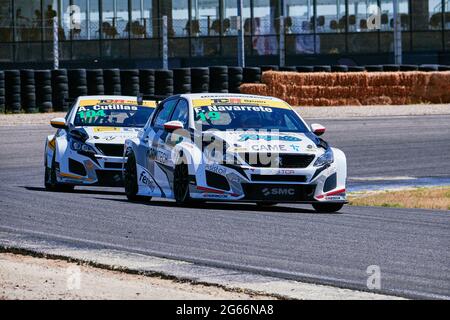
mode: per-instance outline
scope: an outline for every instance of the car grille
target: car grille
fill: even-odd
[[[105,162],[104,165],[105,168],[108,169],[122,169],[122,163]]]
[[[124,145],[122,144],[108,144],[98,143],[94,145],[104,154],[104,155],[109,156],[123,157],[124,151]]]
[[[241,156],[250,166],[257,167],[263,167],[292,168],[307,168],[316,156],[312,154],[276,154],[269,155],[271,154],[246,153],[242,153]],[[278,161],[277,156],[279,159]]]

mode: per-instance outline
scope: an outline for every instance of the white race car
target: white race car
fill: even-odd
[[[342,151],[331,147],[319,137],[326,129],[318,124],[308,125],[287,103],[277,98],[236,94],[185,94],[168,98],[160,103],[149,121],[137,137],[125,141],[125,156],[127,161],[124,167],[124,181],[126,194],[129,200],[146,200],[155,197],[173,198],[181,205],[198,201],[223,201],[254,202],[260,205],[273,205],[281,202],[310,203],[319,212],[334,212],[340,210],[346,201],[346,157]]]
[[[58,129],[56,134],[48,136],[45,145],[45,186],[47,190],[62,191],[70,191],[77,185],[123,186],[122,169],[124,161],[123,154],[125,139],[136,137],[138,133],[144,126],[155,109],[156,101],[146,101],[136,97],[124,96],[86,96],[78,98],[65,118],[56,118],[51,120],[51,125]]]

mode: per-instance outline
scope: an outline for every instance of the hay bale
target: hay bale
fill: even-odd
[[[307,106],[364,105],[376,104],[381,105],[419,103],[429,102],[436,103],[450,103],[450,71],[438,72],[364,72],[344,73],[340,72],[332,73],[325,72],[309,73],[280,72],[275,71],[265,71],[262,76],[262,84],[243,84],[240,91],[244,93],[267,95],[278,97],[294,105]]]
[[[240,87],[240,91],[241,93],[259,95],[268,95],[267,92],[267,85],[265,84],[242,84]]]

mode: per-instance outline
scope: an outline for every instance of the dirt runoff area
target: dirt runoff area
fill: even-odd
[[[53,260],[9,253],[0,253],[0,300],[11,299],[116,299],[217,299],[221,300],[246,299],[267,299],[271,297],[262,295],[228,291],[218,287],[195,284],[139,275],[135,275],[80,265],[60,260]]]
[[[434,209],[437,210],[450,210],[450,186],[445,187],[433,187],[409,189],[394,191],[389,190],[383,191],[356,193],[349,195],[349,204],[359,206],[380,206],[385,207],[408,208]]]

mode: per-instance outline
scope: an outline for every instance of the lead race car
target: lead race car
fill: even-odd
[[[45,145],[45,189],[56,191],[70,191],[77,185],[123,186],[122,174],[124,141],[128,138],[136,137],[151,115],[156,106],[156,101],[146,101],[136,97],[126,96],[85,96],[77,99],[67,114],[65,118],[56,118],[51,120],[51,125],[58,129],[56,133],[47,137]]]
[[[287,103],[277,98],[236,94],[186,94],[170,97],[160,103],[149,121],[137,137],[125,140],[125,156],[127,160],[124,169],[125,192],[129,200],[148,200],[152,197],[172,198],[182,205],[197,201],[223,201],[254,202],[260,205],[273,205],[281,202],[310,203],[319,212],[336,212],[346,203],[346,157],[341,150],[331,147],[320,137],[326,129],[318,124],[308,125]]]

